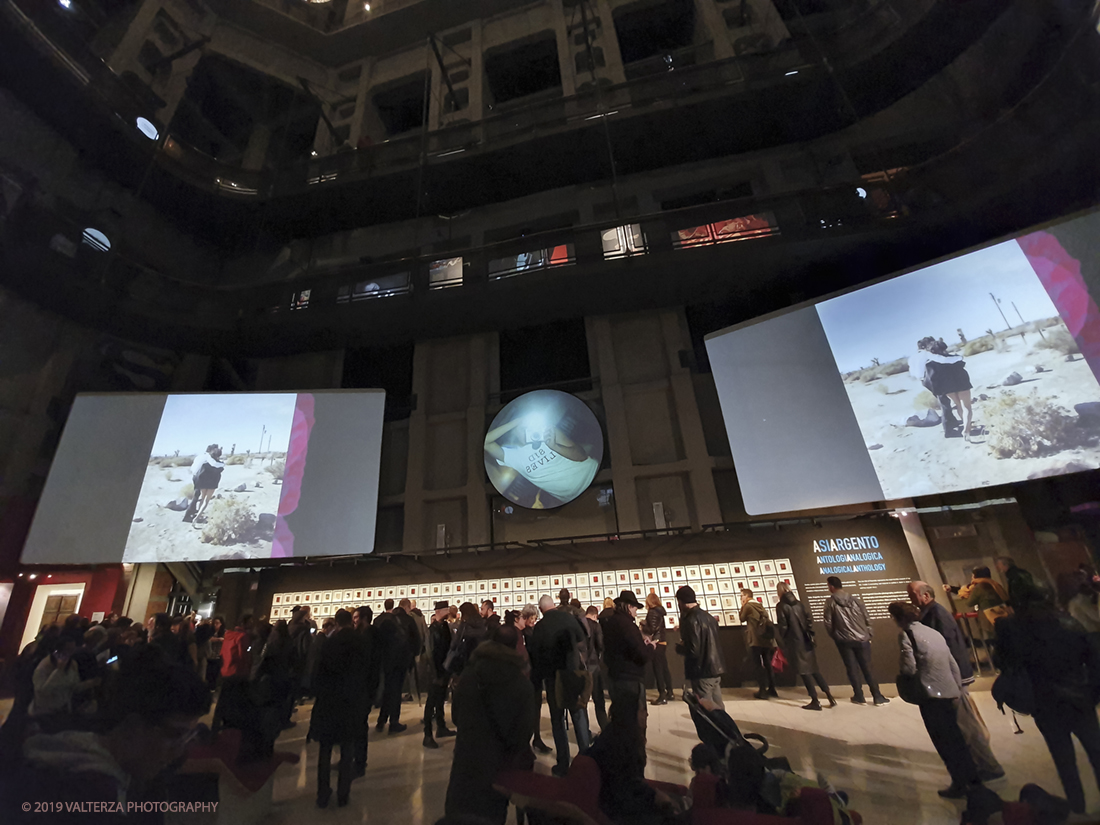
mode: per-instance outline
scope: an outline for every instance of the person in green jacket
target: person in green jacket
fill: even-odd
[[[772,667],[772,662],[776,649],[774,626],[765,608],[754,599],[753,591],[749,589],[741,589],[742,605],[739,618],[746,628],[745,641],[750,650],[758,672],[759,689],[754,698],[766,700],[770,697],[778,698]]]

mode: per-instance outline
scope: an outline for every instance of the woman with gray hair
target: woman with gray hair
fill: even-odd
[[[837,703],[819,670],[816,658],[814,635],[811,618],[785,582],[779,582],[777,588],[777,632],[785,657],[801,678],[811,700],[803,709],[818,711],[822,710],[814,685],[815,681],[824,693],[831,707],[835,707]]]

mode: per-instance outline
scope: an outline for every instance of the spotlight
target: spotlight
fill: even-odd
[[[866,199],[867,195],[867,191],[861,187],[857,187],[856,192],[858,196],[862,199]]]
[[[145,136],[151,140],[157,140],[159,137],[159,132],[154,124],[144,117],[138,117],[136,120],[136,125],[139,131]]]
[[[59,5],[63,8],[67,10],[71,8],[72,4],[71,0],[58,0]]]
[[[28,578],[32,580],[37,578],[37,574],[33,573],[32,573],[30,574],[29,574]]]

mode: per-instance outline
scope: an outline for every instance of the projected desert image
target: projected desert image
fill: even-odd
[[[1017,242],[1009,241],[824,302],[816,307],[871,458],[887,499],[999,484],[1100,467],[1100,386]]]
[[[247,558],[270,558],[297,395],[287,394],[179,395],[167,399],[134,512],[123,559],[127,562],[152,562]]]

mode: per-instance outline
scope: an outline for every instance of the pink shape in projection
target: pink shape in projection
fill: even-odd
[[[1069,255],[1055,236],[1044,230],[1019,237],[1017,241],[1046,290],[1094,374],[1100,381],[1100,309],[1089,294],[1081,272],[1080,262]]]
[[[285,518],[295,511],[299,503],[307,456],[310,433],[315,422],[314,413],[314,396],[308,393],[298,393],[293,420],[275,529],[272,553],[272,558],[293,556],[294,544],[294,536]]]

